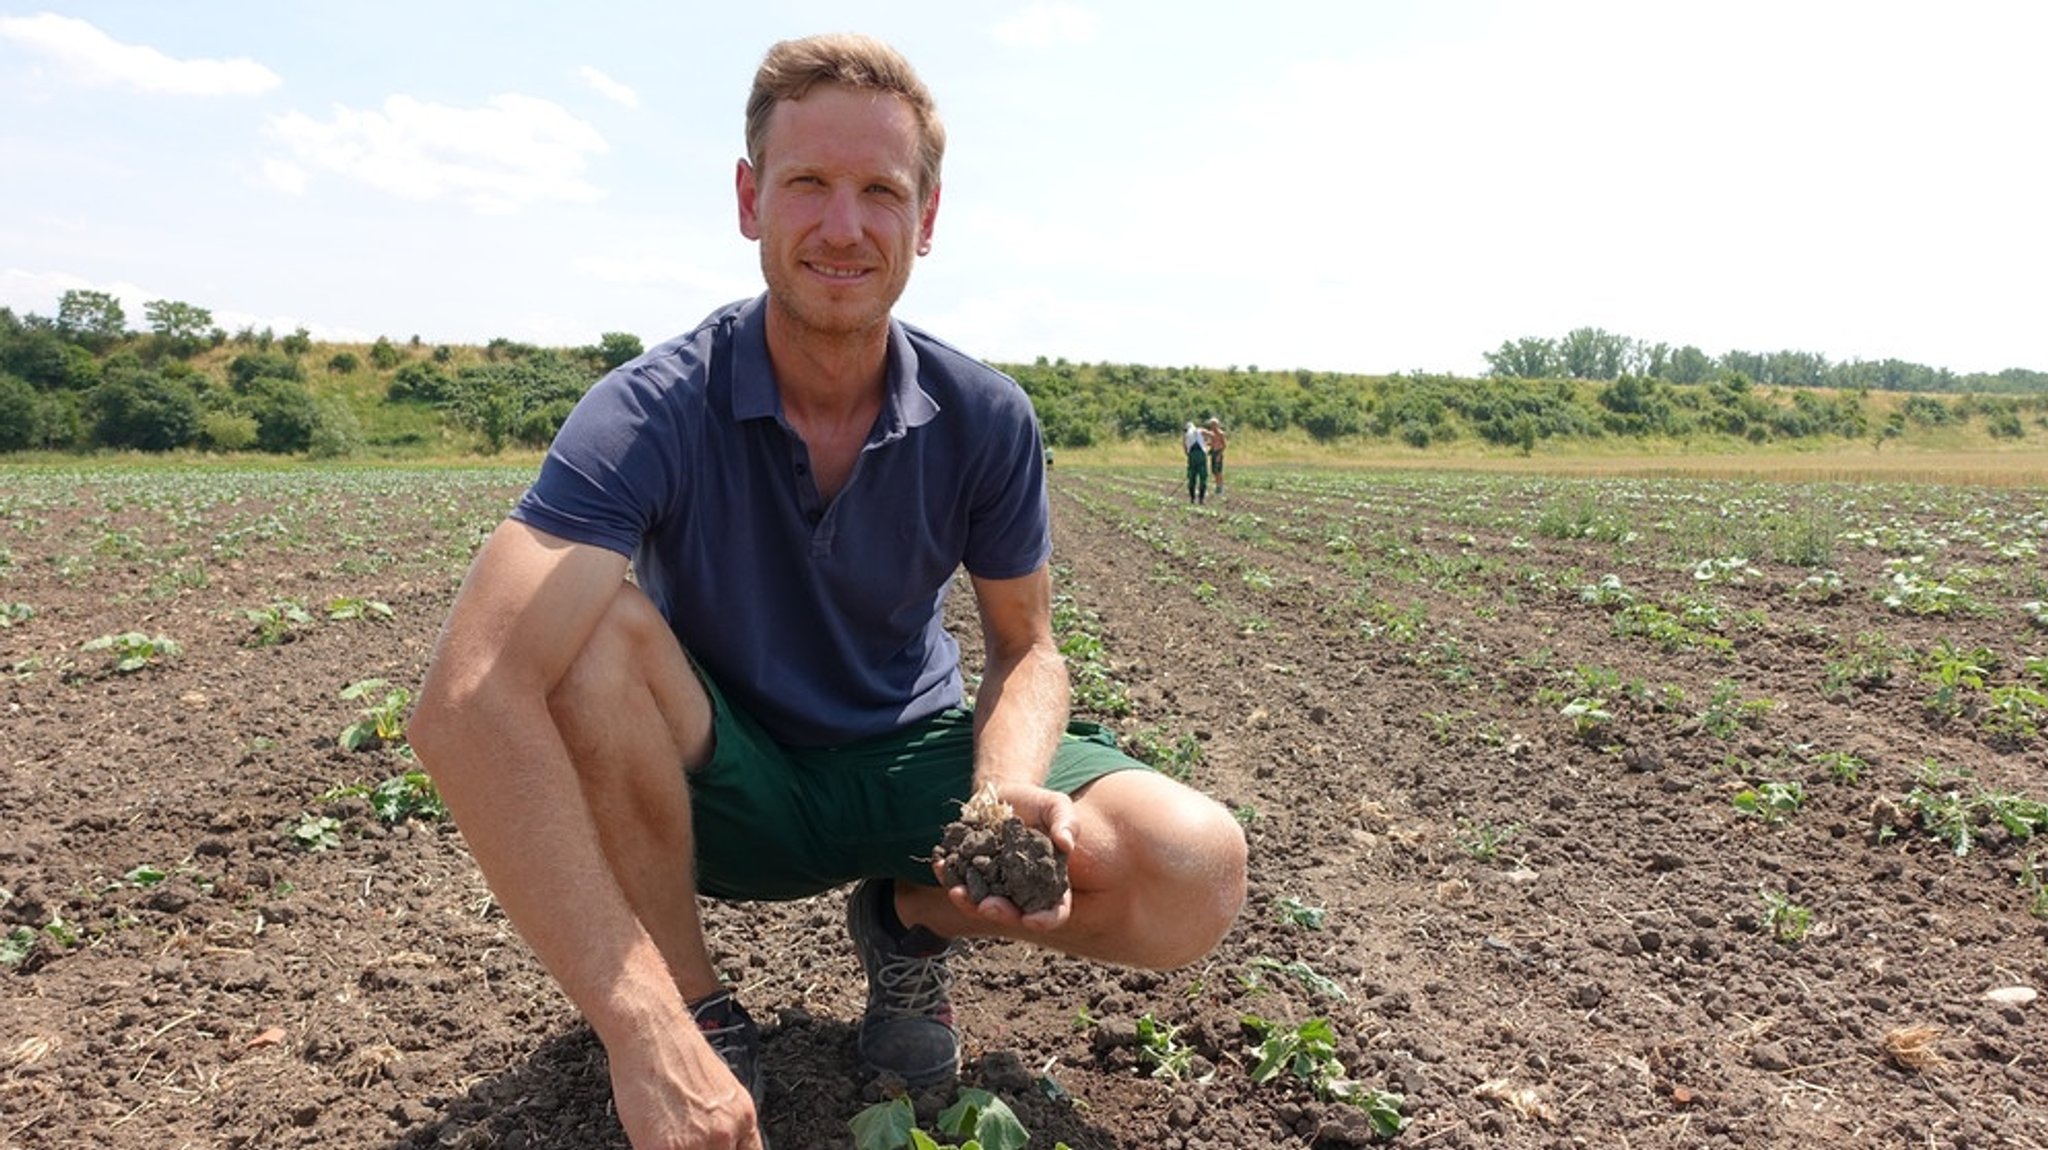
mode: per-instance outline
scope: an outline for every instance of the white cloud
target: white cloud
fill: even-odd
[[[745,276],[737,276],[724,269],[695,265],[679,259],[657,255],[639,255],[624,257],[585,256],[575,260],[574,267],[579,274],[600,283],[635,288],[683,287],[717,299],[734,298],[758,289],[758,284]]]
[[[309,178],[305,170],[296,164],[274,158],[263,160],[262,173],[263,185],[293,196],[305,193]]]
[[[120,43],[87,21],[45,12],[32,17],[0,17],[0,36],[17,41],[44,54],[81,83],[132,87],[142,92],[172,95],[254,95],[276,88],[283,82],[272,70],[248,58],[177,60],[152,47]]]
[[[609,150],[605,140],[595,129],[550,101],[509,94],[490,97],[481,108],[458,108],[397,94],[386,99],[380,111],[336,107],[333,118],[324,123],[297,112],[271,118],[268,126],[298,160],[406,199],[424,202],[452,197],[485,214],[507,214],[541,201],[593,201],[604,194],[582,176],[587,156]]]
[[[1050,3],[1032,3],[1015,16],[998,24],[994,30],[997,41],[1006,44],[1031,47],[1065,43],[1088,43],[1095,39],[1098,20],[1092,11],[1064,0],[1055,0]]]
[[[627,108],[639,108],[639,98],[634,89],[618,81],[595,67],[585,66],[578,70],[579,77],[598,94]]]

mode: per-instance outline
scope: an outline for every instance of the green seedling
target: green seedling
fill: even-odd
[[[1399,1111],[1404,1101],[1402,1095],[1370,1090],[1347,1078],[1345,1067],[1337,1056],[1335,1030],[1326,1018],[1313,1018],[1291,1029],[1255,1016],[1245,1016],[1242,1023],[1262,1039],[1253,1052],[1257,1059],[1250,1076],[1255,1084],[1270,1082],[1285,1070],[1307,1084],[1318,1100],[1356,1105],[1366,1113],[1377,1137],[1395,1138],[1408,1124]]]
[[[26,926],[17,926],[0,937],[0,968],[11,968],[20,964],[32,952],[38,932],[34,928]]]
[[[1966,773],[1950,773],[1931,762],[1923,767],[1920,779],[1902,801],[1903,809],[1915,815],[1931,837],[1947,845],[1958,858],[1966,854],[1975,846],[1980,823],[1994,822],[2016,841],[2027,841],[2048,831],[2048,803],[2021,795],[1980,791],[1972,796],[1949,784],[1969,777]]]
[[[1606,700],[1581,696],[1573,699],[1561,709],[1560,714],[1571,723],[1575,735],[1583,740],[1592,740],[1612,722],[1614,717],[1606,708]]]
[[[305,815],[291,833],[292,841],[301,849],[313,852],[323,851],[339,846],[342,823],[333,817]]]
[[[1178,1039],[1183,1027],[1162,1022],[1148,1012],[1135,1022],[1140,1062],[1150,1068],[1152,1077],[1178,1082],[1190,1079],[1193,1074],[1194,1050]],[[1207,1081],[1213,1074],[1205,1074],[1198,1080]]]
[[[1903,798],[1903,808],[1917,817],[1921,825],[1933,838],[1947,845],[1955,856],[1962,857],[1972,849],[1975,839],[1974,818],[1969,804],[1955,788],[1943,789],[1950,777],[1935,764],[1929,763],[1923,768],[1921,779]]]
[[[281,601],[265,607],[245,609],[244,614],[251,624],[252,634],[247,643],[252,646],[275,646],[291,640],[299,628],[312,624],[312,618],[297,602]]]
[[[1779,823],[1798,811],[1804,803],[1803,785],[1795,781],[1766,781],[1736,793],[1732,801],[1738,811],[1771,824]]]
[[[2019,885],[2029,894],[2029,914],[2037,918],[2048,919],[2048,859],[2043,859],[2038,852],[2029,852],[2018,878]]]
[[[1497,827],[1489,823],[1473,824],[1461,820],[1457,837],[1458,844],[1470,857],[1483,862],[1493,862],[1498,856],[1501,849],[1519,833],[1519,824]]]
[[[394,618],[394,612],[389,605],[380,601],[356,597],[338,596],[328,601],[325,609],[328,619],[335,621],[374,620],[388,620]]]
[[[1886,636],[1879,632],[1860,633],[1853,645],[1838,659],[1828,662],[1824,667],[1821,688],[1823,698],[1840,699],[1850,694],[1850,688],[1873,690],[1890,681],[1901,653]]]
[[[1831,777],[1841,782],[1854,783],[1860,781],[1869,764],[1856,755],[1846,751],[1833,751],[1820,754],[1814,757],[1814,762],[1823,767]]]
[[[439,821],[447,818],[448,812],[429,775],[425,771],[411,770],[384,780],[373,787],[366,784],[353,784],[335,787],[319,796],[324,801],[355,797],[366,798],[381,822],[394,824],[408,820]]]
[[[166,872],[156,867],[145,864],[133,868],[123,876],[123,880],[137,887],[148,889],[163,882],[168,876]]]
[[[1776,706],[1770,699],[1742,700],[1738,688],[1732,681],[1722,680],[1714,683],[1712,696],[1706,708],[1697,717],[1703,731],[1716,738],[1726,740],[1733,738],[1742,727],[1754,725]]]
[[[1988,693],[1986,704],[1977,719],[1987,731],[2017,741],[2029,741],[2039,736],[2044,722],[2048,722],[2048,693],[2025,684],[2014,683],[1992,688]]]
[[[1307,962],[1300,960],[1283,963],[1270,957],[1258,956],[1250,961],[1255,973],[1246,981],[1255,988],[1259,983],[1258,971],[1269,971],[1286,975],[1298,982],[1313,995],[1343,1001],[1348,1001],[1348,994],[1340,984],[1314,970]]]
[[[861,1110],[850,1122],[855,1150],[1022,1150],[1030,1136],[1007,1103],[988,1091],[970,1087],[959,1090],[955,1102],[938,1116],[935,1126],[941,1135],[962,1141],[942,1142],[917,1127],[915,1108],[910,1098],[901,1095]],[[1067,1150],[1065,1142],[1055,1144],[1054,1150]]]
[[[1282,923],[1310,930],[1319,930],[1323,928],[1326,917],[1326,909],[1319,907],[1310,906],[1291,896],[1283,896],[1275,902],[1279,919]]]
[[[21,602],[0,602],[0,629],[10,628],[18,624],[25,623],[34,617],[35,611],[29,604]]]
[[[1602,576],[1597,583],[1580,587],[1579,595],[1582,602],[1599,606],[1627,606],[1635,601],[1634,595],[1626,589],[1618,575],[1610,573]]]
[[[1092,630],[1096,618],[1065,595],[1055,595],[1052,607],[1052,622],[1060,652],[1068,666],[1073,706],[1076,710],[1112,717],[1129,714],[1133,705],[1126,687],[1113,676],[1107,663],[1107,648]]]
[[[406,713],[411,701],[410,691],[402,687],[390,687],[383,679],[367,679],[350,684],[339,693],[341,698],[353,700],[364,699],[382,691],[384,696],[361,711],[363,718],[345,728],[338,740],[340,746],[351,751],[374,749],[403,741]]]
[[[1999,824],[2015,840],[2028,841],[2038,834],[2048,833],[2048,804],[2020,795],[1987,792],[1979,796],[1977,802],[1991,820]]]
[[[1758,892],[1766,907],[1760,924],[1777,942],[1795,945],[1804,939],[1811,926],[1812,912],[1807,908],[1793,902],[1787,894],[1766,890]]]
[[[1996,655],[1987,649],[1979,648],[1964,650],[1944,640],[1923,660],[1925,668],[1922,679],[1935,685],[1936,690],[1925,705],[1930,714],[1951,720],[1962,713],[1964,695],[1970,691],[1981,690],[1985,687],[1986,677],[1997,665]]]
[[[1181,782],[1188,782],[1195,768],[1202,760],[1202,750],[1199,740],[1191,733],[1182,733],[1168,742],[1169,735],[1163,728],[1147,728],[1127,737],[1125,749],[1132,757]]]
[[[161,660],[178,656],[182,649],[174,640],[160,634],[153,637],[140,632],[130,632],[106,635],[87,641],[80,649],[89,652],[109,651],[114,659],[113,670],[122,674],[133,673]]]

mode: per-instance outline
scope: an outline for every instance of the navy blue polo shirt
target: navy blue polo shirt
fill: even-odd
[[[1014,381],[908,324],[890,322],[885,402],[848,480],[830,503],[820,497],[804,444],[786,421],[767,351],[764,296],[723,307],[693,330],[614,370],[592,387],[569,416],[512,517],[541,531],[630,556],[637,578],[693,658],[776,739],[795,746],[829,746],[893,729],[962,702],[959,647],[943,628],[942,608],[958,568],[992,580],[1025,576],[1049,560],[1050,530],[1041,439],[1029,399]]]

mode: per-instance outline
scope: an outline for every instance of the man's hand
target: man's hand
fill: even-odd
[[[1046,834],[1059,854],[1072,855],[1078,845],[1077,822],[1073,802],[1069,796],[1031,783],[993,783],[998,798],[1012,808],[1013,814],[1027,826]],[[975,903],[964,885],[953,885],[947,889],[948,898],[957,909],[976,918],[1010,927],[1021,925],[1031,931],[1051,931],[1064,925],[1072,913],[1072,892],[1070,888],[1055,907],[1025,915],[1008,899],[994,894]],[[939,874],[942,885],[946,876]]]
[[[764,1144],[751,1096],[696,1030],[694,1022],[685,1015],[677,1029],[639,1041],[619,1043],[623,1050],[607,1046],[615,1106],[634,1150],[762,1150]]]

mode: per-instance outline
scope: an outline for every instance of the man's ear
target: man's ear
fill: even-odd
[[[920,256],[927,255],[931,252],[936,218],[939,206],[941,188],[935,187],[925,204],[921,216],[919,241],[917,251]]]
[[[756,174],[749,161],[743,157],[737,161],[735,175],[735,189],[739,228],[742,235],[749,240],[758,240],[760,236],[758,209],[759,186]]]

